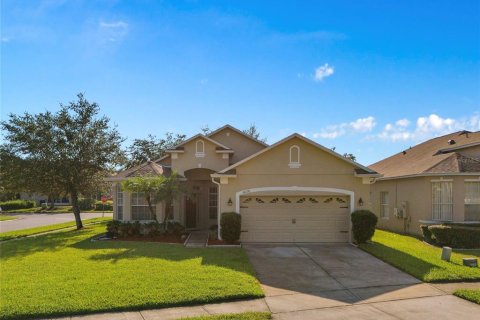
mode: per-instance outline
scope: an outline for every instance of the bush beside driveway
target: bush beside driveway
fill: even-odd
[[[475,281],[480,279],[480,268],[475,268],[463,266],[462,262],[462,258],[467,257],[480,257],[480,250],[454,250],[452,255],[451,262],[441,261],[441,248],[436,247],[429,245],[414,237],[377,229],[371,243],[361,244],[359,247],[365,251],[386,262],[404,271],[425,282]]]
[[[251,266],[243,249],[188,249],[180,245],[176,245],[114,241],[90,241],[91,237],[104,232],[106,224],[102,223],[79,231],[67,231],[14,241],[2,243],[0,256],[2,261],[0,268],[2,280],[0,290],[2,301],[0,308],[0,319],[21,319],[92,313],[106,311],[134,310],[206,303],[246,298],[262,297],[263,293],[254,275]]]

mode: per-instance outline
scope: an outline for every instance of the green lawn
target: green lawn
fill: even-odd
[[[76,225],[75,221],[70,221],[72,222],[68,222],[50,225],[32,228],[12,231],[0,233],[0,241],[8,240],[18,238],[26,237],[31,235],[43,233],[62,229],[75,227]],[[82,220],[84,224],[89,224],[94,223],[111,220],[112,218],[107,217],[103,218],[95,218]]]
[[[233,299],[262,297],[263,293],[256,278],[244,250],[240,248],[211,249],[205,248],[186,248],[181,245],[172,245],[155,243],[120,241],[90,241],[91,237],[105,231],[105,222],[79,231],[69,230],[0,244],[0,279],[0,319],[23,319],[35,317],[48,317],[96,312],[156,308],[224,301]]]
[[[360,248],[368,252],[382,260],[408,273],[425,282],[438,282],[459,281],[480,280],[480,268],[467,267],[462,265],[462,258],[475,256],[480,258],[480,250],[457,251],[452,254],[451,262],[447,262],[440,259],[441,255],[441,248],[434,247],[426,244],[414,237],[381,230],[376,230],[373,239],[373,243],[365,244],[361,244]]]
[[[271,319],[271,314],[267,312],[246,312],[248,313],[233,314],[215,315],[195,317],[183,318],[181,319],[185,320],[267,320]]]
[[[456,291],[455,290],[454,295],[478,304],[480,304],[480,289],[460,289]]]
[[[0,221],[12,220],[17,218],[18,217],[5,215],[0,214]]]

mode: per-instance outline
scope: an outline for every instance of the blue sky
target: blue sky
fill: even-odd
[[[1,0],[1,115],[4,120],[7,113],[38,112],[58,109],[58,103],[72,101],[78,92],[84,92],[89,100],[96,101],[129,140],[151,134],[162,135],[167,131],[194,134],[207,124],[213,129],[227,123],[242,129],[255,122],[270,144],[295,131],[328,147],[336,146],[338,152],[353,152],[360,162],[367,165],[428,138],[459,129],[480,130],[480,1],[170,1],[159,1]]]

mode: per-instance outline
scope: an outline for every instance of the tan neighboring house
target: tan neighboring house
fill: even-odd
[[[169,205],[158,203],[155,208],[158,218],[162,219],[166,212],[173,211],[173,217],[188,229],[218,228],[221,213],[234,211],[242,215],[242,227],[241,242],[348,242],[350,238],[350,213],[357,209],[370,209],[370,186],[379,175],[373,170],[350,160],[298,134],[293,134],[270,146],[247,135],[229,124],[207,135],[198,134],[178,145],[159,160],[146,163],[119,173],[109,179],[114,184],[114,219],[126,221],[151,221],[150,214],[142,194],[121,191],[121,181],[133,177],[147,174],[168,175],[173,171],[177,172],[191,192]]]
[[[374,164],[368,167],[384,175],[371,185],[373,209],[379,218],[379,226],[390,230],[417,234],[421,234],[420,225],[442,222],[480,222],[480,132],[461,131],[429,140]]]

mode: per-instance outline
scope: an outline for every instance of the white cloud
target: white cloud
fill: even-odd
[[[349,133],[359,133],[368,132],[372,131],[376,124],[375,118],[372,115],[367,117],[357,119],[351,122],[328,126],[320,130],[320,132],[312,134],[314,138],[334,139],[345,135]]]
[[[116,42],[120,41],[125,37],[128,32],[129,26],[127,22],[121,21],[112,21],[110,22],[100,21],[98,25],[101,39],[111,42]]]
[[[125,22],[121,21],[109,22],[105,22],[101,21],[99,24],[100,27],[103,28],[119,28],[124,29],[128,28],[128,24]]]
[[[364,132],[371,131],[374,127],[376,125],[375,118],[371,116],[364,118],[360,118],[354,121],[349,124],[354,130],[360,132]]]
[[[334,74],[334,67],[328,65],[330,64],[326,63],[325,64],[315,69],[315,73],[314,77],[315,81],[321,81],[325,78],[330,76]]]
[[[402,119],[398,120],[394,123],[390,123],[386,124],[382,131],[376,135],[368,137],[369,139],[376,138],[395,142],[396,141],[419,141],[429,139],[433,137],[442,135],[462,130],[470,130],[475,131],[480,130],[480,114],[475,114],[467,118],[451,119],[453,118],[442,118],[440,115],[432,114],[427,116],[418,117],[414,127],[410,128],[410,121],[407,119]]]
[[[2,37],[1,40],[1,42],[6,43],[10,41],[10,38],[6,37]]]
[[[406,127],[410,125],[410,121],[408,119],[404,118],[404,119],[397,120],[395,123],[397,126],[402,127]]]

